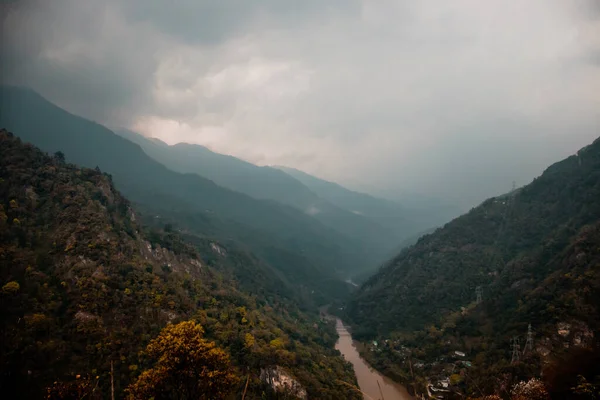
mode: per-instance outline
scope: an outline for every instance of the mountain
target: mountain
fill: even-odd
[[[283,281],[267,273],[260,260],[249,253],[211,239],[196,237],[193,246],[172,230],[151,229],[140,224],[140,216],[129,201],[116,190],[109,174],[66,163],[61,153],[52,157],[4,130],[0,130],[0,361],[0,388],[8,397],[25,399],[110,398],[113,383],[115,398],[125,398],[124,389],[136,381],[140,382],[155,365],[143,350],[158,334],[165,335],[188,321],[201,325],[204,339],[212,342],[208,355],[218,355],[231,371],[230,381],[239,383],[227,389],[236,399],[246,392],[246,399],[281,398],[286,394],[275,394],[263,376],[266,370],[281,371],[296,381],[310,398],[358,398],[347,385],[357,385],[352,369],[333,348],[337,336],[333,326],[320,320],[315,309],[308,312],[301,311],[293,290]],[[194,353],[193,343],[185,343],[189,354]],[[174,392],[183,399],[183,389],[179,388]],[[247,272],[240,283],[240,268]]]
[[[387,255],[386,260],[389,260],[395,257],[403,250],[413,245],[418,242],[421,237],[434,232],[437,228],[432,228],[412,236],[404,240],[392,251]],[[365,282],[378,271],[378,268],[374,268],[372,269],[367,269],[353,276],[352,279],[355,283],[360,284]],[[385,266],[385,262],[383,265]]]
[[[379,198],[387,199],[401,205],[406,209],[410,210],[410,214],[414,220],[421,222],[424,229],[441,226],[466,212],[474,204],[469,204],[467,208],[464,203],[460,201],[460,193],[458,192],[451,198],[428,195],[410,191],[399,187],[389,186],[386,187],[374,186],[367,183],[363,183],[356,186],[356,190],[367,193]]]
[[[412,224],[403,218],[389,219],[391,213],[386,211],[385,207],[393,209],[392,203],[381,201],[377,204],[369,204],[377,208],[365,216],[343,205],[343,199],[330,199],[312,191],[303,182],[276,168],[258,166],[231,156],[215,153],[203,146],[184,143],[180,143],[170,146],[159,140],[150,139],[129,130],[120,129],[114,132],[139,145],[149,156],[174,171],[182,173],[194,173],[209,179],[221,186],[246,194],[257,199],[272,200],[291,206],[316,219],[325,225],[361,243],[367,252],[373,255],[373,266],[378,261],[383,261],[393,247],[408,234],[413,232]],[[349,195],[348,201],[353,202],[353,198],[361,195],[348,191],[340,196]],[[377,199],[372,199],[371,203],[377,203]],[[385,214],[377,216],[377,212]]]
[[[371,257],[361,244],[329,228],[294,208],[270,201],[261,201],[219,186],[209,180],[194,174],[181,174],[170,170],[147,155],[138,145],[126,140],[100,125],[69,113],[49,102],[36,93],[28,89],[4,86],[0,90],[0,125],[15,132],[18,136],[51,153],[59,151],[64,153],[68,161],[91,168],[97,167],[111,174],[118,189],[134,202],[148,220],[163,225],[171,222],[183,231],[196,235],[215,237],[224,242],[244,246],[272,266],[274,270],[296,285],[315,290],[315,299],[346,291],[346,287],[336,275],[336,271],[345,274],[349,271],[371,263]]]
[[[160,140],[147,138],[135,132],[124,129],[117,129],[115,133],[135,143],[139,144],[148,155],[174,171],[181,173],[195,173],[211,180],[219,185],[248,195],[258,199],[270,199],[308,211],[310,207],[321,201],[318,197],[298,181],[279,170],[268,167],[260,167],[232,156],[216,153],[203,146],[185,143],[180,143],[170,146]]]
[[[365,353],[373,365],[406,382],[412,381],[408,355],[412,353],[412,362],[418,362],[417,385],[423,391],[427,381],[449,379],[451,374],[462,371],[460,376],[453,378],[453,392],[481,396],[479,392],[500,393],[511,381],[543,375],[555,398],[577,398],[568,389],[577,386],[577,374],[592,382],[600,371],[591,360],[600,360],[597,341],[600,323],[600,138],[574,155],[553,165],[529,185],[505,195],[490,199],[432,233],[423,237],[413,246],[403,251],[366,282],[348,304],[347,317],[353,321],[354,333],[363,340],[377,338],[388,345]],[[465,354],[469,366],[465,367],[455,350]],[[513,337],[520,338],[519,351],[515,354]],[[568,378],[555,372],[560,368],[573,374]],[[529,323],[533,333],[527,336]],[[531,347],[525,346],[529,336]]]
[[[407,240],[421,232],[446,222],[445,218],[436,216],[435,206],[425,210],[413,205],[409,207],[397,202],[379,198],[363,193],[350,190],[338,184],[318,178],[293,168],[276,166],[281,170],[298,180],[320,197],[339,207],[369,219],[393,231],[398,239],[390,250],[397,247],[397,243]]]

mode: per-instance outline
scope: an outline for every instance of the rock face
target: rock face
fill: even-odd
[[[175,254],[174,252],[155,244],[140,239],[138,242],[140,253],[144,259],[155,264],[166,266],[176,272],[183,273],[187,273],[193,276],[197,274],[202,269],[202,265],[199,260],[185,256]]]
[[[223,248],[218,245],[214,243],[211,243],[210,245],[212,250],[216,253],[222,256],[226,256],[226,252]]]
[[[272,387],[274,391],[290,394],[300,399],[307,399],[307,393],[300,383],[286,373],[281,366],[271,367],[272,368],[261,369],[261,373],[260,376],[261,380],[267,383]]]

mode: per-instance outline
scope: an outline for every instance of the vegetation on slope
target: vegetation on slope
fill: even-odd
[[[216,343],[219,370],[226,369],[226,353],[234,379],[226,379],[233,395],[242,393],[248,381],[246,399],[279,398],[260,377],[262,370],[279,366],[301,383],[309,396],[326,399],[351,398],[355,395],[340,381],[355,384],[352,369],[333,348],[336,337],[334,328],[313,314],[299,311],[292,294],[286,297],[252,285],[259,283],[247,282],[244,292],[231,276],[235,263],[240,262],[246,270],[256,269],[258,275],[264,267],[253,263],[253,258],[231,247],[226,249],[217,240],[197,248],[185,243],[173,229],[147,231],[138,224],[139,216],[113,186],[110,176],[97,169],[81,169],[65,162],[62,153],[50,157],[5,131],[0,131],[0,387],[3,393],[12,393],[19,398],[40,398],[45,394],[53,398],[67,398],[88,393],[90,398],[108,398],[110,394],[112,377],[117,399],[122,397],[127,386],[137,381],[142,371],[163,370],[164,364],[152,357],[153,340],[167,324],[191,320],[202,327],[205,340]],[[285,282],[272,283],[285,288]],[[167,329],[162,335],[173,334]]]
[[[219,185],[248,195],[258,199],[270,199],[302,209],[319,201],[318,197],[301,183],[279,170],[267,167],[260,167],[232,156],[215,153],[203,146],[185,143],[180,143],[170,146],[163,142],[147,138],[137,133],[127,130],[115,130],[115,133],[135,143],[139,144],[148,155],[174,171],[181,173],[195,173],[211,180]]]
[[[26,89],[5,86],[0,88],[0,125],[15,132],[22,138],[50,153],[62,151],[68,161],[91,168],[98,167],[111,174],[116,185],[146,216],[161,219],[163,224],[174,223],[180,228],[198,236],[218,238],[223,242],[245,246],[272,267],[275,273],[284,272],[294,284],[308,287],[322,297],[329,297],[333,294],[343,295],[347,288],[335,273],[336,269],[351,270],[369,264],[370,255],[355,241],[340,234],[294,208],[273,202],[261,201],[221,187],[195,174],[181,174],[171,171],[145,154],[139,146],[118,136],[102,126],[71,114],[50,103],[34,92]]]
[[[248,195],[258,199],[272,200],[294,207],[340,233],[356,240],[364,251],[372,254],[373,265],[382,260],[398,242],[408,235],[414,232],[412,225],[404,217],[390,218],[390,210],[407,215],[397,205],[365,195],[347,191],[350,198],[357,195],[369,199],[375,208],[372,212],[383,214],[377,218],[373,217],[371,212],[364,215],[330,201],[315,194],[301,182],[281,170],[269,167],[260,167],[234,157],[215,153],[200,145],[181,143],[170,146],[164,143],[144,137],[128,130],[120,130],[115,132],[133,142],[139,144],[147,154],[173,171],[184,173],[194,173],[212,180],[219,185]]]
[[[411,362],[419,366],[413,370],[424,391],[426,380],[441,381],[462,371],[460,375],[450,380],[456,390],[473,394],[503,392],[516,380],[540,375],[542,367],[556,368],[556,360],[567,357],[574,348],[590,349],[592,359],[598,355],[597,341],[600,323],[600,139],[573,156],[550,167],[529,185],[508,195],[490,199],[437,231],[420,239],[417,244],[404,251],[364,284],[348,307],[348,317],[356,324],[354,332],[363,339],[378,339],[379,346],[371,345],[366,355],[374,365],[406,382],[413,382],[410,370]],[[555,398],[565,398],[565,387],[576,387],[577,374],[593,383],[600,370],[570,366],[576,373],[560,385],[550,379],[557,374],[545,373],[546,382]],[[532,327],[532,347],[525,347],[529,323]],[[514,337],[518,338],[519,358],[513,357]],[[482,302],[477,304],[477,287],[481,290]]]
[[[403,200],[393,201],[350,190],[336,183],[324,180],[293,168],[277,166],[283,171],[301,182],[320,197],[339,207],[350,211],[372,220],[392,230],[398,238],[394,243],[394,248],[400,242],[429,229],[439,226],[446,222],[452,217],[459,214],[455,209],[440,211],[440,204],[433,199],[416,201],[412,200],[406,205]]]

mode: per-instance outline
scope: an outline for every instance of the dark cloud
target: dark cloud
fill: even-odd
[[[594,0],[517,2],[464,0],[449,2],[380,0],[326,1],[237,0],[211,1],[108,0],[99,2],[78,0],[0,2],[2,16],[0,66],[3,81],[26,84],[71,111],[113,126],[122,124],[171,143],[181,141],[194,142],[262,164],[285,164],[347,184],[449,197],[468,205],[509,188],[513,180],[523,185],[551,162],[571,154],[600,134],[600,72],[600,3]]]
[[[355,14],[360,11],[360,2],[355,0],[332,0],[328,1],[316,0],[293,1],[267,0],[248,1],[244,0],[228,0],[214,1],[182,0],[175,3],[158,0],[131,0],[123,3],[124,14],[131,20],[148,22],[167,34],[173,35],[187,43],[215,44],[239,35],[243,35],[255,29],[276,28],[292,28],[306,24],[308,21],[319,22],[333,15],[337,17],[346,14]]]
[[[52,2],[38,1],[21,1],[13,3],[8,9],[3,9],[1,68],[2,80],[30,86],[76,113],[103,122],[115,120],[121,123],[129,123],[136,118],[134,110],[143,109],[151,95],[151,83],[155,68],[154,62],[147,62],[147,55],[152,55],[153,44],[145,40],[143,30],[137,32],[133,29],[125,28],[123,21],[103,4],[89,2],[84,5],[76,0],[57,0]]]

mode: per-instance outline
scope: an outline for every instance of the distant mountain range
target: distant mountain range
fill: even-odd
[[[173,171],[184,173],[194,173],[209,179],[223,187],[243,193],[257,199],[272,200],[295,208],[342,234],[359,242],[369,253],[374,254],[373,263],[384,261],[390,250],[408,235],[414,233],[418,223],[410,220],[410,212],[390,201],[381,200],[364,194],[353,192],[334,184],[303,174],[309,179],[302,179],[296,176],[303,173],[295,170],[258,166],[231,156],[215,153],[203,146],[193,144],[181,143],[170,146],[156,139],[150,139],[129,130],[120,129],[114,132],[125,138],[140,145],[147,154]],[[329,193],[312,184],[314,181],[339,187],[339,193]]]
[[[339,207],[361,216],[369,219],[391,230],[402,240],[419,230],[430,228],[419,221],[414,214],[414,210],[403,206],[393,201],[377,198],[370,195],[350,190],[336,183],[320,179],[296,169],[280,166],[275,167],[279,169],[301,182],[313,192],[321,198]],[[438,221],[439,225],[445,221]],[[395,240],[396,245],[400,240]]]

